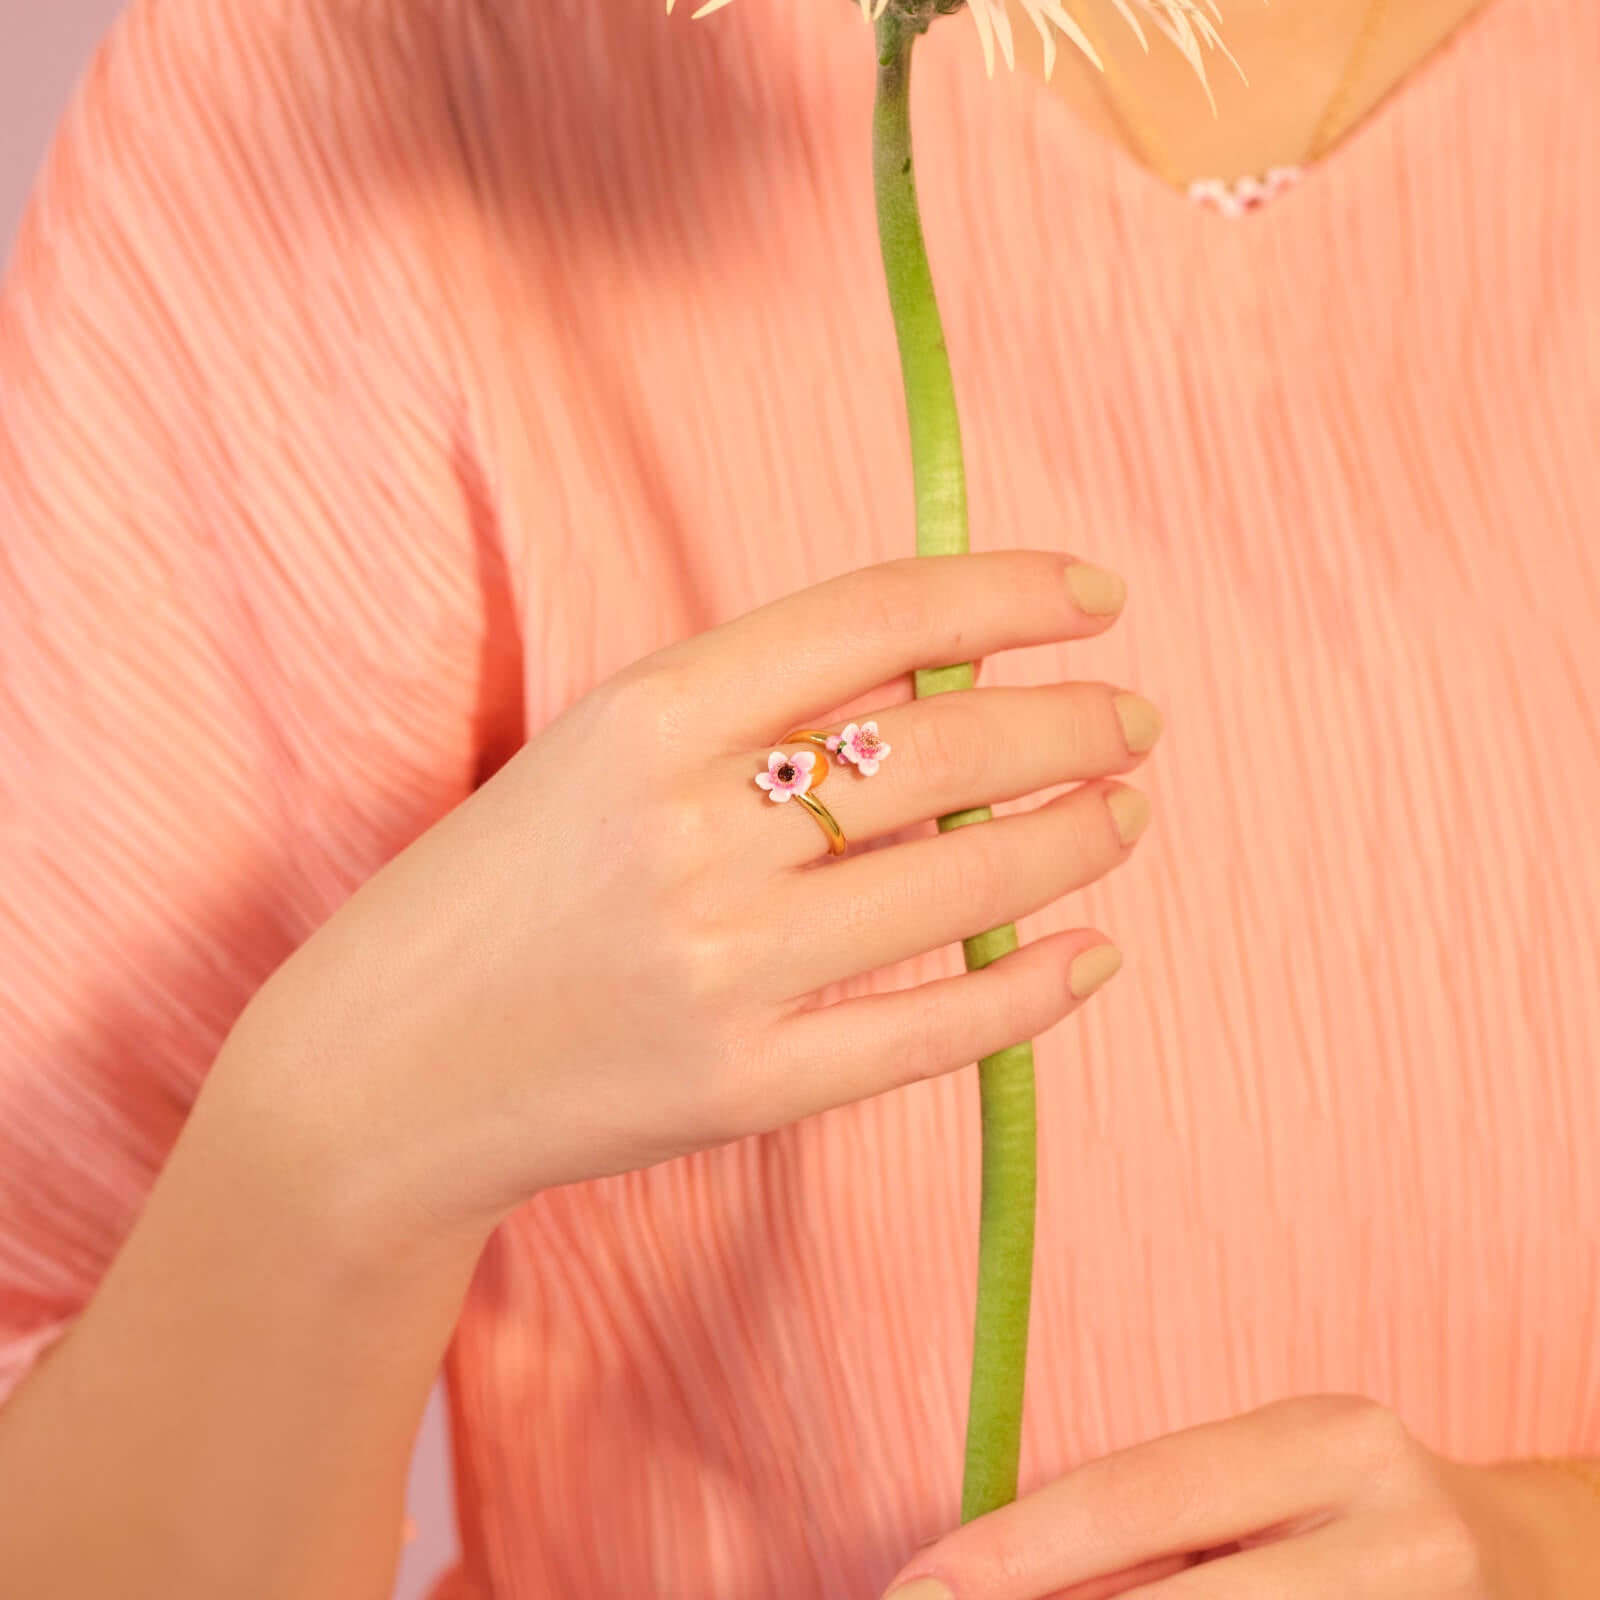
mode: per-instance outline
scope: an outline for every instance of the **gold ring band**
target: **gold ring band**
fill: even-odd
[[[843,829],[831,812],[816,796],[814,791],[826,778],[831,766],[826,755],[828,734],[820,730],[802,729],[787,734],[781,742],[786,745],[798,741],[805,741],[818,747],[820,753],[817,758],[821,771],[813,780],[809,790],[793,796],[813,816],[826,837],[830,855],[843,855],[848,845]]]
[[[806,808],[816,820],[827,838],[829,853],[836,856],[844,853],[847,846],[846,838],[841,827],[830,811],[810,792],[795,795],[795,799]]]

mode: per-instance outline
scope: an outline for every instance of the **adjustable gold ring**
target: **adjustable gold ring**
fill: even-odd
[[[798,801],[814,818],[825,835],[830,855],[842,855],[847,847],[846,837],[837,820],[814,792],[825,780],[831,768],[826,753],[829,735],[819,730],[797,730],[785,736],[783,745],[804,741],[817,747],[791,754],[784,750],[775,750],[769,755],[767,770],[757,774],[755,781],[772,802]]]
[[[785,747],[799,741],[816,747],[791,754],[781,749],[770,753],[766,771],[756,774],[755,781],[773,803],[797,801],[813,816],[826,837],[830,855],[843,855],[847,846],[845,834],[834,816],[815,794],[830,773],[830,753],[857,767],[866,776],[874,775],[891,748],[880,736],[875,720],[859,724],[851,723],[837,736],[815,729],[798,729],[784,736]]]

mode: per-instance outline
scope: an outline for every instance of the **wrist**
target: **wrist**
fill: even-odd
[[[391,1108],[364,1106],[360,1074],[315,1043],[315,1028],[285,1029],[272,1014],[251,1010],[229,1035],[195,1104],[184,1139],[192,1165],[213,1164],[233,1186],[243,1184],[270,1210],[279,1233],[301,1241],[312,1262],[338,1282],[376,1287],[437,1272],[451,1278],[472,1268],[499,1219],[446,1216],[422,1179],[426,1164],[418,1139],[404,1139]]]

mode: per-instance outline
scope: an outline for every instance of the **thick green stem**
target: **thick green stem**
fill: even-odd
[[[1035,1084],[1032,1043],[1020,1043],[979,1062],[982,1133],[982,1190],[973,1360],[961,1515],[964,1522],[1016,1499],[1032,1274],[1036,1170]],[[878,66],[873,145],[876,201],[882,255],[902,364],[912,454],[918,555],[955,555],[969,548],[965,479],[954,387],[917,206],[911,145],[910,68],[916,29],[887,9],[877,24]],[[1016,929],[1009,925],[964,941],[967,968],[974,971],[1017,949]],[[923,696],[973,687],[974,667],[966,662],[917,672],[916,693]],[[941,831],[988,820],[992,814],[986,806],[938,819]]]

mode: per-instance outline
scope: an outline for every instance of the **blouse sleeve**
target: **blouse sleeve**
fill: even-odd
[[[495,618],[509,616],[492,509],[476,486],[425,291],[427,276],[325,74],[220,43],[197,21],[213,8],[136,6],[103,45],[62,123],[0,293],[0,1400],[86,1304],[136,1216],[224,1036],[262,980],[369,874],[468,793],[518,736],[519,649]],[[156,18],[175,12],[192,20],[185,39],[161,31]]]

